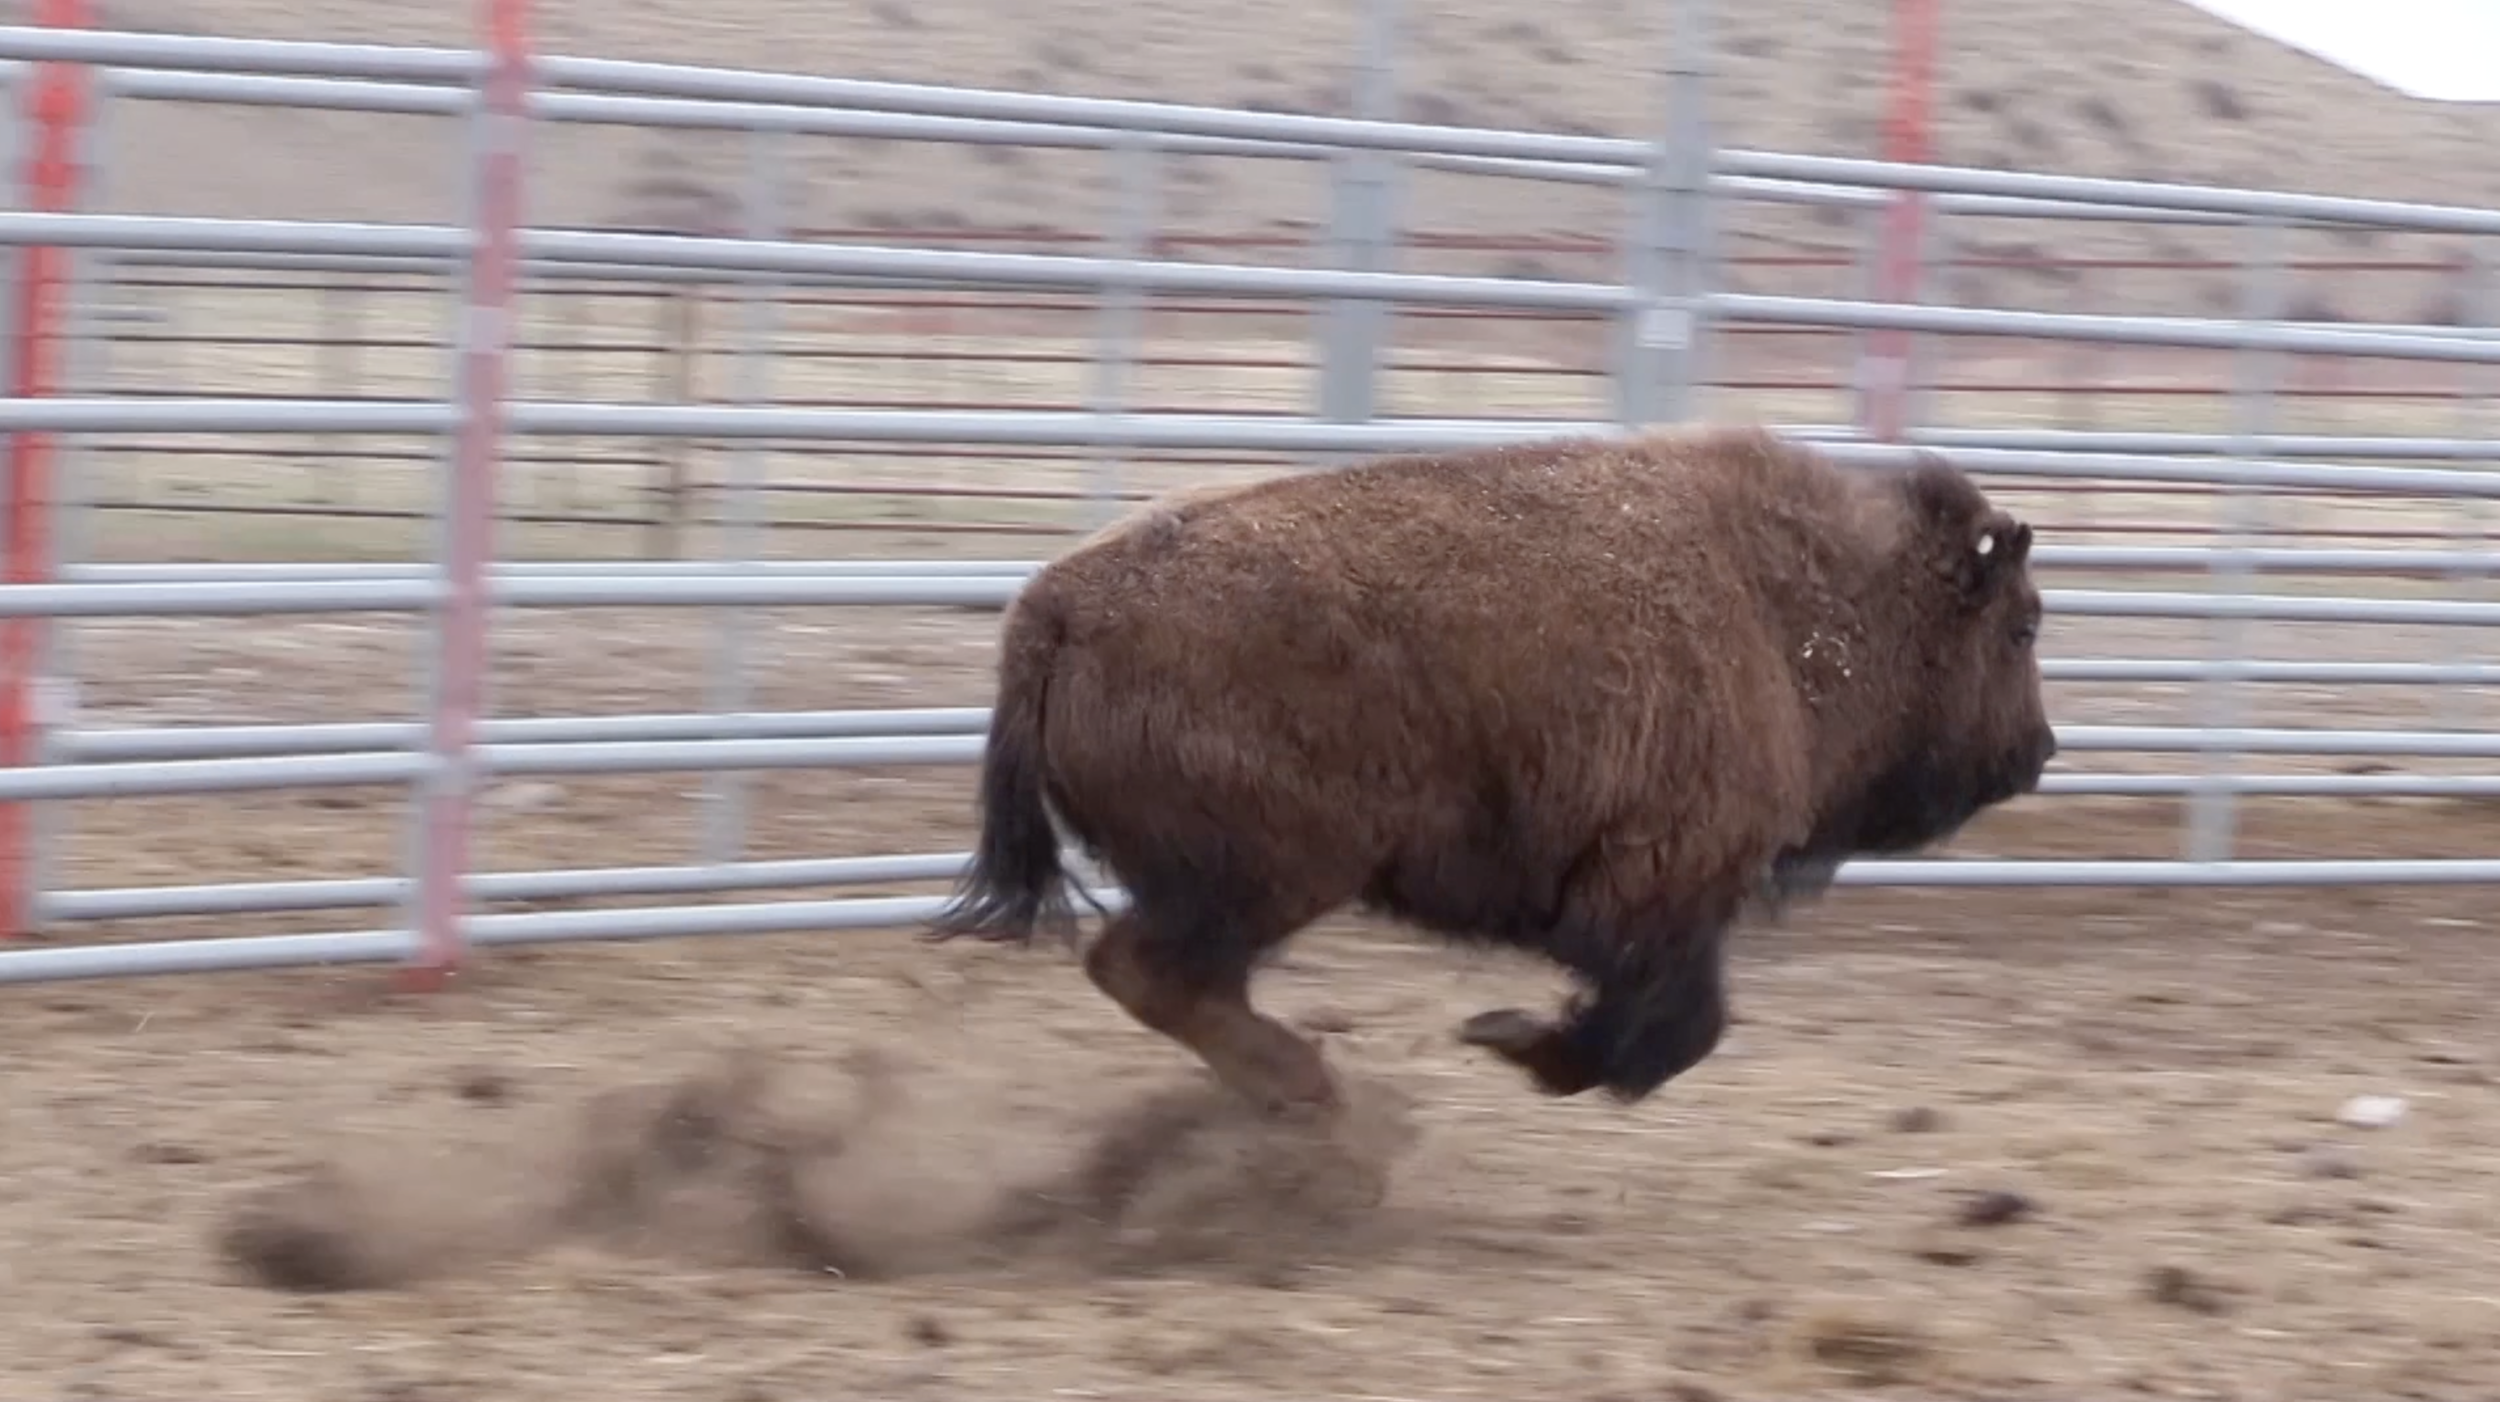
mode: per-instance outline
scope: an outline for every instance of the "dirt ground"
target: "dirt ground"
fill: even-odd
[[[1316,1032],[1367,1097],[1357,1142],[1313,1142],[1231,1121],[1180,1056],[1096,996],[1064,953],[918,945],[907,930],[563,947],[494,954],[443,995],[393,996],[378,970],[345,969],[10,988],[0,1089],[0,1397],[574,1401],[590,1396],[744,1402],[856,1397],[1752,1399],[1855,1396],[2483,1397],[2500,1371],[2500,1211],[2488,1188],[2500,1134],[2488,893],[2464,887],[2250,892],[1845,890],[1792,925],[1740,943],[1737,1027],[1721,1054],[1640,1107],[1546,1100],[1450,1034],[1472,1011],[1558,995],[1550,973],[1343,921],[1306,936],[1260,995]],[[350,618],[287,623],[113,622],[78,629],[88,725],[334,720],[402,714],[415,670],[400,623]],[[76,887],[389,873],[401,854],[402,794],[351,789],[75,804],[65,882]],[[759,613],[756,707],[980,704],[995,618],[971,611]],[[707,621],[692,616],[531,613],[503,624],[495,700],[504,715],[699,708]],[[701,776],[503,783],[492,796],[480,861],[499,870],[689,860]],[[959,769],[756,775],[750,857],[962,850],[971,814]],[[2251,855],[2492,855],[2500,805],[2308,801],[2252,807],[2242,845]],[[2013,856],[2172,856],[2175,803],[2029,800],[1974,828],[1955,850]],[[2271,688],[2256,723],[2490,723],[2405,694]],[[2454,631],[2257,629],[2257,656],[2457,657]],[[2180,689],[2058,686],[2061,721],[2178,723],[2196,714]],[[2053,620],[2052,656],[2192,653],[2193,628]],[[380,927],[385,911],[70,929],[78,940]],[[309,1295],[264,1289],[227,1250],[239,1232],[256,1253],[379,1288]],[[2360,1095],[2402,1097],[2394,1124],[2338,1123]],[[2129,768],[2180,771],[2193,757],[2130,757]]]

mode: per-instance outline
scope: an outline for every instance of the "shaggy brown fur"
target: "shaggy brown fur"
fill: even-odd
[[[2041,606],[2026,565],[2031,533],[1940,458],[1897,472],[1852,471],[1761,432],[1694,431],[1386,459],[1163,502],[1103,532],[1038,573],[1009,610],[981,793],[984,828],[964,889],[931,934],[1026,940],[1043,924],[1074,931],[1051,813],[1120,881],[1130,900],[1085,955],[1093,981],[1142,1022],[1193,1049],[1230,1085],[1273,1108],[1328,1108],[1335,1091],[1315,1048],[1247,1003],[1252,967],[1301,926],[1350,901],[1447,937],[1533,949],[1574,972],[1589,990],[1557,1023],[1509,1009],[1472,1018],[1461,1035],[1522,1065],[1549,1094],[1600,1088],[1633,1102],[1709,1055],[1725,1023],[1724,933],[1748,905],[1818,894],[1849,854],[1908,850],[1944,838],[1983,808],[2032,789],[2053,750],[2033,647]]]

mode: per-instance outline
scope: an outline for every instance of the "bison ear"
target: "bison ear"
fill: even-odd
[[[1968,478],[1939,454],[1921,451],[1904,471],[1901,488],[1917,517],[1940,537],[1959,538],[1968,524],[1982,512],[1982,502]]]
[[[1955,574],[1964,588],[1970,593],[1984,593],[2009,574],[2021,570],[2027,562],[2032,541],[2032,529],[2028,524],[1999,515],[1981,523]]]

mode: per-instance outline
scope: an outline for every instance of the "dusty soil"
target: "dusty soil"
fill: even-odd
[[[1207,1097],[1184,1059],[1098,998],[1063,954],[920,945],[903,931],[514,950],[483,960],[446,994],[399,996],[370,968],[10,988],[0,1102],[1,1396],[460,1399],[937,1397],[1686,1397],[2476,1397],[2500,1362],[2489,1164],[2500,1146],[2487,893],[2457,889],[2224,893],[1846,890],[1792,927],[1747,936],[1737,979],[1741,1022],[1723,1053],[1643,1106],[1548,1101],[1450,1036],[1467,1013],[1560,991],[1534,966],[1453,954],[1353,921],[1312,932],[1260,995],[1317,1032],[1367,1097],[1349,1140],[1257,1132]],[[401,711],[413,668],[397,624],[355,619],[282,624],[108,623],[79,629],[89,724],[369,718]],[[76,887],[390,872],[401,850],[396,791],[334,791],[77,804],[66,878]],[[978,704],[994,619],[976,613],[766,615],[756,706]],[[496,695],[508,715],[700,706],[702,619],[533,614],[504,627]],[[961,850],[969,817],[960,770],[767,774],[754,780],[751,856]],[[686,860],[702,778],[663,776],[499,788],[480,859],[503,869]],[[2500,807],[2306,801],[2250,810],[2251,853],[2489,855],[2500,846]],[[1956,845],[1999,855],[2166,856],[2177,850],[2176,804],[2043,799],[2006,811]],[[2257,655],[2456,656],[2456,634],[2306,628],[2256,636]],[[2349,725],[2427,721],[2427,700],[2277,689],[2255,719]],[[2153,689],[2062,687],[2052,703],[2066,720],[2176,722],[2195,698]],[[57,938],[122,939],[383,925],[385,911],[70,930]],[[2194,631],[2057,621],[2053,655],[2184,653]],[[2380,1129],[2336,1122],[2359,1094],[2403,1096],[2407,1113]],[[244,1266],[277,1260],[344,1293],[274,1291]]]

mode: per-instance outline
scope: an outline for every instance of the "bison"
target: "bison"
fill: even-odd
[[[1056,819],[1128,896],[1082,957],[1090,981],[1142,1024],[1189,1048],[1232,1090],[1277,1114],[1334,1110],[1341,1094],[1315,1046],[1250,1005],[1252,969],[1301,927],[1351,905],[1456,942],[1523,949],[1559,963],[1583,986],[1557,1020],[1507,1008],[1469,1018],[1457,1035],[1514,1063],[1545,1093],[1641,1100],[1712,1053],[1728,1019],[1727,932],[1749,912],[1820,894],[1850,855],[1907,852],[1947,837],[1984,809],[2034,789],[2054,749],[2034,646],[2042,605],[2026,565],[2032,534],[1942,458],[1922,454],[1900,469],[1844,469],[1810,448],[1755,430],[1689,429],[1387,458],[1170,499],[1113,525],[1036,573],[1005,615],[997,691],[979,783],[980,839],[962,885],[926,936],[1028,941],[1043,927],[1076,938]]]

